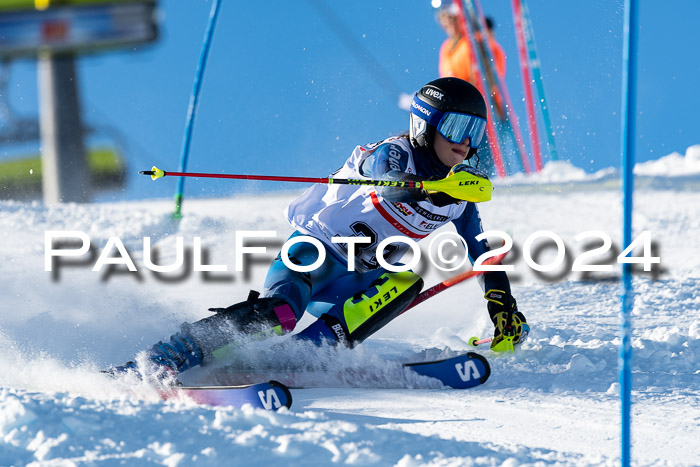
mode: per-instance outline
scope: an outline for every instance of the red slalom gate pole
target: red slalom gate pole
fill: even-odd
[[[533,157],[536,171],[542,170],[542,160],[540,150],[539,138],[532,89],[532,82],[527,54],[525,38],[523,28],[521,4],[519,0],[512,0],[513,12],[520,65],[527,110],[528,122],[530,133],[530,137],[533,153]]]
[[[475,33],[468,25],[462,2],[459,1],[454,4],[458,6],[460,22],[461,26],[470,44],[471,51],[470,55],[472,68],[474,71],[475,83],[473,83],[488,102],[491,95],[487,88],[488,84],[484,76],[480,70],[480,65],[476,54],[478,53]],[[489,117],[487,120],[487,137],[493,160],[499,177],[504,178],[507,174],[497,132],[494,123],[494,113],[490,105],[486,105]]]

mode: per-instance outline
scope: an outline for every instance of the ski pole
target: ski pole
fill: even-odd
[[[456,172],[443,179],[434,181],[409,181],[387,180],[351,179],[277,176],[226,174],[183,172],[166,172],[154,166],[151,171],[140,171],[139,174],[150,175],[153,180],[168,176],[230,179],[312,183],[373,186],[386,187],[423,189],[429,192],[443,192],[457,199],[477,203],[491,200],[493,185],[489,180],[467,172]]]
[[[407,308],[403,310],[402,314],[426,300],[450,287],[473,277],[483,274],[488,271],[473,269],[456,275],[445,280],[423,291],[409,304]],[[481,263],[486,266],[490,265],[499,264],[507,254],[507,252],[490,258]]]
[[[491,337],[480,339],[477,337],[471,337],[468,342],[471,346],[475,347],[492,342],[492,338]]]

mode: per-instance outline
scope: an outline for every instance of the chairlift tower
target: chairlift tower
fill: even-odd
[[[152,42],[158,37],[155,16],[156,0],[3,0],[0,4],[0,58],[7,60],[22,58],[37,59],[43,186],[44,201],[48,203],[69,202],[87,202],[91,199],[90,180],[84,143],[85,128],[82,122],[76,61],[80,54],[99,53],[121,47]]]
[[[61,55],[47,54],[38,58],[38,79],[40,102],[40,117],[43,188],[44,201],[48,203],[65,202],[90,202],[90,181],[83,138],[83,127],[79,102],[75,58],[72,54]]]

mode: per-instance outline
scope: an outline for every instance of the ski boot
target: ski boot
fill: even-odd
[[[246,301],[224,308],[209,308],[216,314],[193,323],[183,323],[179,331],[167,340],[159,342],[146,352],[146,360],[151,367],[148,371],[154,373],[158,379],[168,375],[174,376],[189,369],[207,362],[225,353],[224,349],[228,348],[236,338],[242,334],[255,336],[260,338],[275,334],[280,335],[294,329],[296,318],[289,304],[278,298],[259,298],[259,292],[251,291]],[[123,365],[114,367],[104,372],[114,376],[134,372],[138,374],[141,370],[136,362],[131,361]]]
[[[139,367],[138,362],[130,361],[125,364],[111,368],[103,372],[113,376],[133,374],[141,378],[145,376],[161,381],[170,377],[174,377],[179,373],[200,364],[203,359],[202,351],[195,343],[190,336],[182,332],[178,332],[170,337],[167,342],[160,341],[144,353],[148,368],[144,369]]]
[[[486,300],[488,300],[487,308],[491,319],[495,327],[494,335],[491,342],[490,348],[496,352],[514,351],[516,345],[520,345],[524,341],[528,334],[530,329],[523,314],[517,308],[516,300],[508,293],[501,290],[491,289],[485,295]]]
[[[310,341],[319,345],[323,342],[338,343],[351,347],[360,343],[383,327],[402,312],[416,297],[420,292],[423,286],[423,280],[413,272],[405,271],[396,273],[385,273],[375,280],[367,289],[360,292],[345,301],[342,310],[338,305],[334,305],[328,312],[321,315],[319,319],[294,337]]]

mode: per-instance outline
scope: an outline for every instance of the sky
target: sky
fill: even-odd
[[[408,114],[397,106],[399,92],[412,93],[437,76],[438,50],[444,37],[428,0],[339,2],[328,0],[300,0],[293,2],[248,3],[223,2],[203,83],[187,171],[324,177],[340,166],[356,145],[376,141],[408,130]],[[177,180],[167,178],[156,183],[135,174],[156,164],[165,170],[178,170],[186,112],[212,1],[159,1],[160,38],[155,44],[80,58],[78,75],[84,121],[102,129],[88,144],[111,143],[125,154],[131,176],[124,190],[108,194],[110,200],[173,196]],[[529,0],[529,5],[559,157],[589,172],[619,165],[623,3],[619,1],[560,2]],[[640,2],[638,80],[637,161],[650,160],[700,143],[700,92],[695,88],[700,71],[699,31],[700,3],[692,0],[675,0],[671,2]],[[484,11],[495,19],[497,37],[507,53],[507,81],[517,116],[525,126],[525,113],[510,1],[482,0]],[[12,62],[9,93],[12,108],[24,116],[38,114],[36,64],[31,59]],[[206,180],[187,180],[185,196],[220,196],[232,193],[295,188],[285,183]],[[11,157],[30,149],[1,146],[0,158]],[[330,8],[352,37],[348,40],[326,12]]]

